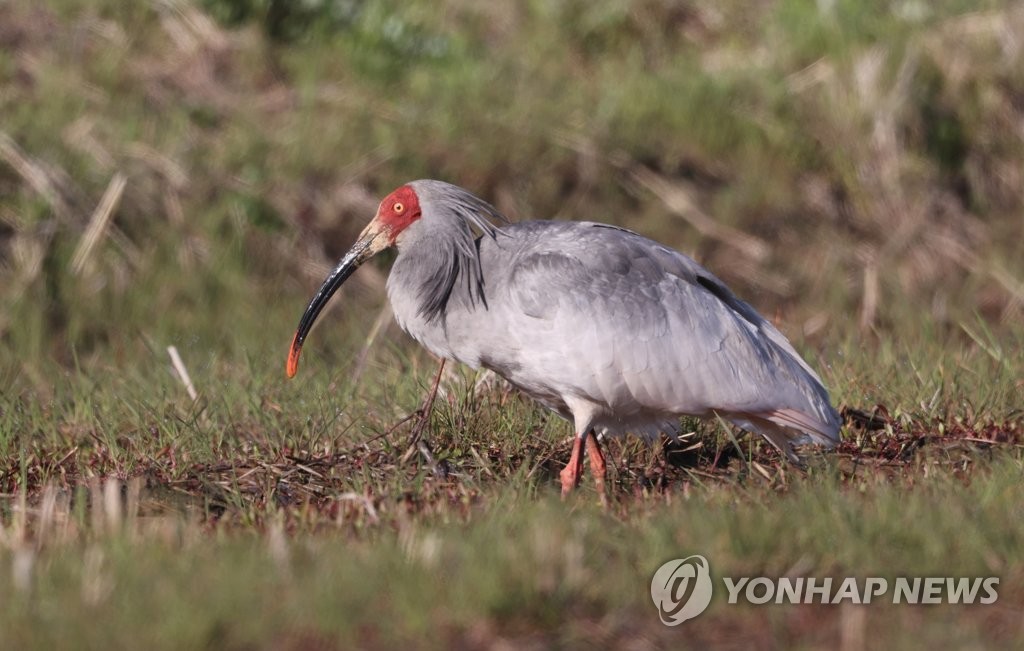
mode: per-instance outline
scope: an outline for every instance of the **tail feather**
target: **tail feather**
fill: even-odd
[[[835,421],[827,423],[804,412],[793,409],[779,409],[767,413],[762,416],[767,420],[784,428],[791,428],[797,430],[813,442],[830,448],[839,442],[839,423]]]
[[[814,443],[830,449],[840,442],[838,418],[835,422],[826,423],[806,413],[793,409],[782,409],[758,414],[728,414],[728,420],[740,428],[761,435],[784,454],[791,462],[799,463],[800,459],[792,446]]]

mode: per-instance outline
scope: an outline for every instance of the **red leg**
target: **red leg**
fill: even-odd
[[[562,498],[566,497],[579,484],[582,473],[582,451],[584,440],[588,435],[584,433],[575,437],[571,457],[565,468],[561,471],[560,475],[562,487]]]
[[[604,496],[604,483],[606,471],[606,465],[599,441],[595,433],[592,429],[590,435],[587,439],[586,443],[590,467],[599,493]]]

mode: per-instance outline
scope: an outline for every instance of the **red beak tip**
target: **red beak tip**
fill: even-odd
[[[293,378],[297,373],[300,354],[301,352],[301,345],[297,345],[296,342],[299,334],[296,334],[289,351],[286,366],[286,374],[289,379]]]

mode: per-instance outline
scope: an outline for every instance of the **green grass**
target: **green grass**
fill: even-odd
[[[843,606],[729,606],[720,592],[707,613],[675,630],[659,624],[647,593],[652,572],[665,560],[698,552],[710,558],[715,576],[782,576],[794,571],[811,576],[1001,576],[1000,600],[993,606],[896,606],[879,601],[866,608],[864,629],[896,648],[911,648],[924,639],[942,648],[1005,645],[1018,638],[1022,541],[1019,527],[1006,525],[1020,517],[1021,462],[1002,460],[984,464],[968,485],[941,470],[908,488],[871,477],[847,483],[831,469],[796,481],[781,494],[756,483],[696,488],[687,495],[636,497],[602,511],[589,495],[562,504],[549,489],[544,497],[502,485],[474,504],[452,499],[413,516],[400,498],[381,499],[377,507],[392,526],[369,525],[364,514],[343,513],[332,523],[320,523],[315,534],[303,527],[301,512],[268,514],[264,536],[248,531],[202,533],[193,525],[151,516],[131,518],[111,533],[90,533],[89,525],[57,517],[50,539],[67,538],[19,553],[35,555],[30,588],[14,589],[10,563],[0,567],[0,582],[9,598],[2,615],[6,639],[21,648],[197,647],[290,649],[308,636],[336,649],[351,645],[441,648],[506,641],[547,645],[620,644],[638,636],[650,646],[702,646],[713,641],[762,647],[766,629],[779,645],[830,646],[846,613]]]
[[[262,0],[153,3],[54,1],[0,3],[0,251],[0,644],[12,648],[425,648],[535,647],[945,648],[1021,646],[1024,585],[1021,532],[1024,369],[1021,154],[1012,137],[1021,121],[1022,58],[1001,30],[1015,30],[1012,3],[766,3],[554,2],[469,4],[460,2],[277,3]],[[686,422],[694,434],[675,446],[609,441],[611,480],[605,508],[588,482],[565,503],[557,498],[557,473],[568,458],[570,426],[499,384],[482,386],[456,368],[425,423],[417,414],[437,363],[389,324],[373,343],[366,339],[382,305],[386,258],[349,281],[308,341],[299,377],[284,380],[285,351],[310,292],[372,214],[382,193],[420,176],[450,179],[492,200],[513,218],[591,219],[622,224],[691,253],[781,326],[820,374],[847,418],[840,450],[811,458],[806,472],[785,464],[767,445],[708,423]],[[753,606],[727,604],[720,589],[708,612],[672,630],[661,625],[647,591],[661,562],[703,553],[718,576],[999,576],[999,601],[992,606]],[[111,221],[79,273],[70,267],[94,210],[116,170],[129,180]],[[755,239],[753,248],[696,228],[702,214]],[[192,402],[171,366],[167,346],[177,347],[200,395]],[[407,445],[412,429],[423,426],[439,474]],[[693,209],[674,211],[666,189],[683,193]]]
[[[741,438],[738,458],[728,438],[714,425],[698,426],[698,452],[652,450],[633,440],[609,442],[610,506],[602,509],[589,482],[568,502],[558,500],[556,473],[567,457],[569,426],[501,388],[472,394],[454,384],[436,406],[426,437],[449,475],[441,479],[416,457],[401,461],[412,422],[387,432],[421,401],[433,372],[431,360],[407,344],[376,346],[359,386],[346,384],[351,361],[331,360],[330,350],[345,350],[344,331],[359,329],[354,316],[315,333],[297,381],[284,381],[279,350],[232,362],[194,357],[202,342],[184,352],[201,397],[192,405],[160,350],[138,350],[135,365],[68,374],[45,404],[27,396],[6,401],[2,409],[5,502],[0,586],[9,597],[0,628],[17,647],[300,648],[313,640],[327,648],[477,645],[505,641],[546,646],[622,645],[639,636],[652,648],[713,644],[763,645],[765,629],[778,644],[817,647],[869,631],[896,648],[911,648],[924,639],[939,647],[1002,646],[1020,638],[1015,618],[1022,604],[1021,509],[1022,425],[1013,392],[1020,365],[1001,375],[1001,364],[975,349],[942,357],[920,342],[895,351],[841,348],[824,374],[838,401],[869,408],[883,402],[889,417],[879,430],[848,427],[842,451],[816,459],[805,473],[784,464],[766,445]],[[695,552],[710,558],[716,576],[906,576],[999,576],[1000,600],[990,607],[868,605],[861,624],[845,624],[850,606],[728,606],[721,589],[709,612],[675,630],[661,626],[647,594],[650,577],[661,562]],[[132,478],[110,507],[96,481],[104,477]],[[19,557],[33,560],[27,587],[19,587],[14,575]]]

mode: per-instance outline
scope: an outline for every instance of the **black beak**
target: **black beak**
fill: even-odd
[[[297,373],[299,358],[304,340],[311,329],[316,319],[332,296],[361,264],[386,247],[387,238],[375,219],[367,227],[356,242],[344,256],[326,279],[308,305],[301,318],[290,348],[286,368],[287,377],[292,378]]]

